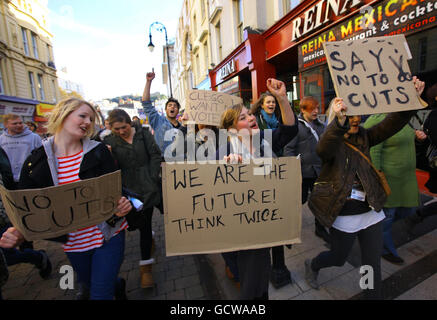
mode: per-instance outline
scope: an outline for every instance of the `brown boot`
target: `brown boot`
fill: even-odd
[[[141,284],[141,288],[145,289],[146,288],[150,288],[154,286],[154,284],[152,272],[152,264],[150,263],[151,264],[141,265],[140,266],[140,274],[141,280],[140,278]]]

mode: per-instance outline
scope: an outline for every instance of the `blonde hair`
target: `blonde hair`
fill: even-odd
[[[241,104],[236,104],[238,105],[234,105],[225,111],[222,115],[220,124],[220,128],[225,129],[235,128],[239,118],[244,106]]]
[[[100,123],[100,119],[98,114],[94,107],[88,102],[84,100],[73,97],[68,97],[59,102],[54,108],[48,115],[47,132],[52,135],[56,134],[58,131],[62,129],[65,120],[70,114],[78,109],[83,105],[89,106],[92,111],[93,111],[94,117],[92,118],[92,122],[86,136],[90,138],[94,136],[95,132],[95,126],[97,122],[98,126]]]
[[[3,122],[5,126],[7,124],[9,120],[14,120],[20,118],[21,118],[21,116],[14,114],[11,114],[11,113],[3,116]]]

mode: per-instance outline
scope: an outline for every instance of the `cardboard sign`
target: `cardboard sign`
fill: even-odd
[[[8,216],[13,225],[22,233],[26,240],[30,241],[53,238],[87,227],[95,225],[107,220],[116,212],[118,202],[121,197],[121,172],[117,171],[100,177],[49,188],[28,190],[10,191],[0,186],[1,197]]]
[[[248,249],[262,248],[295,243],[300,243],[301,227],[301,170],[300,159],[292,157],[272,159],[272,164],[266,166],[251,164],[190,164],[180,163],[163,165],[163,187],[165,222],[166,252],[167,256],[207,253],[214,253]],[[254,174],[254,169],[261,169],[264,174]]]
[[[323,45],[337,96],[343,98],[348,108],[347,115],[365,115],[421,109],[427,105],[420,99],[415,89],[407,60],[412,58],[409,48],[404,35],[397,35],[388,37],[378,37],[362,40],[331,42],[325,42]]]
[[[203,90],[189,90],[186,96],[186,107],[185,111],[188,116],[188,121],[194,122],[196,124],[219,126],[220,124],[221,117],[224,111],[234,105],[243,103],[243,100],[239,97],[220,92]]]

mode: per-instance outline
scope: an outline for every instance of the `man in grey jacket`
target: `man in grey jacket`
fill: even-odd
[[[2,147],[6,153],[9,159],[15,183],[19,181],[20,174],[23,163],[30,154],[32,150],[41,146],[42,142],[41,138],[30,130],[25,126],[21,117],[15,114],[9,114],[4,116],[4,125],[5,129],[3,133],[0,137],[0,147]]]
[[[300,155],[301,159],[302,181],[302,205],[307,201],[309,192],[312,191],[315,182],[320,172],[322,162],[316,152],[316,147],[319,140],[325,129],[325,125],[321,122],[318,119],[319,102],[312,96],[302,97],[300,104],[301,113],[298,118],[299,126],[299,134],[284,147],[284,156],[296,156]],[[329,243],[329,234],[316,218],[315,223],[315,234]]]

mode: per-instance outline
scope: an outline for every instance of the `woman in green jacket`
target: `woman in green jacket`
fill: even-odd
[[[386,217],[383,223],[383,233],[384,245],[382,258],[390,262],[396,264],[401,264],[404,262],[397,252],[392,237],[392,226],[395,221],[409,216],[415,212],[419,204],[419,192],[416,175],[416,162],[415,139],[421,139],[423,136],[423,132],[415,130],[406,124],[398,133],[381,143],[371,148],[370,152],[373,163],[377,169],[383,171],[388,181],[391,190],[391,194],[388,198],[384,206],[384,212]],[[364,124],[364,128],[369,128],[381,122],[386,118],[387,114],[377,114],[369,117]]]

